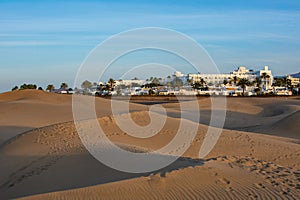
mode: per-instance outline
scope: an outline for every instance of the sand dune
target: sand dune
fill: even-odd
[[[300,135],[299,131],[300,117],[300,112],[299,110],[281,119],[274,123],[268,131],[273,133],[275,135],[279,135],[279,136],[284,134],[285,136],[293,138],[298,138],[299,140]],[[288,126],[288,131],[287,129]]]
[[[224,126],[225,129],[235,130],[267,134],[270,135],[275,135],[300,139],[300,134],[297,130],[297,122],[299,122],[299,118],[295,115],[300,109],[300,101],[296,98],[227,98],[226,114],[226,118]],[[209,125],[211,118],[211,101],[209,98],[199,99],[200,115],[199,123]],[[179,118],[181,118],[179,104],[177,103],[163,104],[167,108],[169,116]],[[287,131],[285,127],[289,127]],[[218,115],[214,116],[218,118]]]
[[[0,119],[0,137],[4,141],[16,135],[34,128],[41,127],[49,125],[56,123],[64,122],[72,120],[71,105],[71,96],[64,96],[56,94],[52,94],[45,92],[41,91],[29,90],[24,90],[22,91],[17,91],[0,94],[0,108],[2,115]]]
[[[262,173],[266,172],[272,176],[280,171],[276,178],[269,179],[267,176],[251,171],[251,169],[245,169],[236,163],[246,160],[247,162],[260,163],[260,161],[253,161],[247,158],[237,160],[233,162],[223,158],[218,158],[218,161],[207,161],[204,166],[190,167],[170,172],[165,175],[155,174],[145,177],[135,178],[127,180],[79,189],[33,196],[29,199],[51,199],[64,197],[73,198],[81,198],[88,199],[92,198],[97,199],[161,199],[276,199],[280,197],[288,199],[297,199],[299,196],[299,191],[287,189],[289,184],[285,182],[280,182],[285,178],[277,178],[280,177],[292,176],[294,184],[298,181],[295,172],[285,172],[281,167],[267,163],[263,167]],[[245,168],[251,168],[251,165]]]
[[[34,90],[21,90],[10,92],[0,94],[0,109],[1,113],[0,124],[0,144],[12,137],[21,133],[35,128],[47,126],[54,124],[71,121],[73,120],[72,107],[72,95],[63,95]],[[101,117],[111,115],[110,101],[102,98],[96,98],[96,111],[98,116]],[[147,107],[142,105],[133,105],[131,109],[136,111],[141,110],[147,110]]]
[[[0,119],[1,128],[0,133],[18,135],[11,140],[3,139],[6,143],[0,147],[0,199],[23,197],[31,199],[62,199],[66,198],[91,199],[204,199],[272,199],[276,198],[291,199],[300,199],[300,153],[299,136],[297,132],[297,123],[299,119],[299,99],[263,98],[228,98],[228,112],[225,127],[220,138],[212,152],[202,160],[198,160],[198,154],[208,128],[205,120],[209,119],[210,112],[209,108],[211,103],[209,98],[199,99],[199,104],[201,108],[201,116],[200,123],[188,120],[187,123],[199,123],[199,127],[196,136],[191,144],[182,144],[177,150],[189,145],[188,149],[180,159],[166,168],[154,172],[141,174],[124,173],[112,169],[99,162],[89,154],[82,144],[72,121],[71,97],[34,91],[20,91],[0,95],[0,103],[1,111],[6,116]],[[180,121],[179,117],[180,111],[178,103],[163,104],[168,113],[168,117],[162,130],[154,136],[146,139],[134,138],[120,129],[111,113],[109,100],[97,98],[96,103],[97,114],[99,123],[110,140],[127,150],[136,152],[157,150],[170,142],[176,134]],[[137,124],[145,126],[150,123],[147,105],[130,104],[131,114],[122,114],[117,117],[126,118],[131,117]],[[23,130],[29,130],[21,135]],[[173,156],[172,153],[164,156]]]
[[[205,126],[201,126],[194,142],[184,156],[188,158],[183,158],[173,164],[169,170],[161,170],[152,174],[134,174],[122,173],[111,169],[96,161],[83,147],[72,123],[67,123],[41,128],[23,135],[2,148],[0,157],[2,165],[1,176],[5,182],[1,182],[0,190],[3,197],[17,197],[60,190],[63,190],[101,184],[94,187],[44,195],[35,197],[41,199],[62,196],[74,197],[79,195],[82,199],[88,197],[91,193],[100,194],[102,198],[119,197],[126,190],[138,191],[135,193],[127,193],[127,198],[140,197],[139,191],[143,191],[151,196],[155,195],[158,198],[174,196],[184,198],[194,197],[213,198],[217,196],[223,196],[229,198],[245,197],[249,196],[272,197],[284,194],[292,198],[299,195],[297,188],[299,178],[295,169],[299,169],[300,165],[297,159],[300,154],[300,146],[276,137],[245,133],[224,131],[214,151],[204,161],[198,161],[196,157],[204,137]],[[142,143],[140,139],[133,139],[118,129],[113,120],[109,120],[105,117],[98,120],[106,128],[106,133],[112,141],[125,143],[131,146],[140,145],[149,149],[156,149],[169,140],[175,134],[172,129],[164,130],[158,135]],[[173,123],[177,123],[176,119],[169,119],[168,128]],[[157,187],[158,191],[154,190],[152,183]],[[120,192],[111,194],[113,189]],[[261,188],[266,189],[261,192]],[[12,192],[14,196],[9,196]]]

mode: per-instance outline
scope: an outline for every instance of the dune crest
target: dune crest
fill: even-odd
[[[19,91],[0,95],[0,107],[5,117],[0,120],[1,124],[0,130],[2,135],[7,134],[11,136],[2,139],[3,143],[0,147],[0,199],[23,197],[27,199],[79,198],[112,199],[179,199],[214,199],[218,198],[231,199],[269,199],[277,198],[296,199],[300,197],[300,161],[300,144],[297,129],[299,114],[300,101],[295,98],[286,99],[276,98],[229,98],[227,117],[222,134],[215,147],[204,160],[199,160],[198,155],[208,127],[206,121],[209,117],[210,98],[199,99],[201,119],[197,122],[186,119],[188,123],[199,124],[196,136],[190,144],[184,143],[172,152],[165,156],[174,156],[180,148],[189,147],[185,153],[175,162],[169,166],[151,173],[137,174],[124,173],[110,168],[96,160],[83,146],[72,120],[71,96],[60,95],[38,91]],[[148,138],[134,138],[119,128],[110,109],[110,99],[95,98],[95,105],[99,123],[108,138],[122,149],[137,153],[157,150],[169,143],[176,135],[180,121],[180,109],[178,103],[162,103],[168,114],[165,125],[158,134]],[[130,117],[139,125],[146,126],[150,123],[149,112],[149,106],[134,103],[130,103],[130,114],[122,113],[117,116],[126,119]],[[290,138],[291,134],[296,137]]]

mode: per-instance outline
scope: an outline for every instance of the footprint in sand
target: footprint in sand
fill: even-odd
[[[219,178],[221,179],[217,179],[222,183],[228,185],[230,185],[230,181],[228,179],[224,178]]]
[[[261,183],[256,183],[253,185],[259,189],[264,189],[266,187]]]
[[[233,189],[232,189],[230,180],[229,180],[225,178],[219,178],[216,183],[218,183],[216,184],[220,183],[224,186],[226,191],[229,192],[233,192]]]

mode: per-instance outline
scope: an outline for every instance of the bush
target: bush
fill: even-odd
[[[12,88],[12,91],[20,89],[17,87],[19,86],[16,86]]]
[[[37,86],[34,84],[24,84],[20,86],[20,90],[29,89],[37,89]]]

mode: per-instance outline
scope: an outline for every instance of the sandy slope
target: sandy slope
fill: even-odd
[[[9,92],[0,94],[0,144],[12,137],[21,133],[35,128],[42,127],[58,123],[73,121],[72,108],[72,95],[63,95],[34,90],[22,90],[20,91]],[[97,98],[96,101],[96,112],[99,117],[106,116],[111,114],[110,105],[110,101],[105,99]],[[136,110],[146,110],[145,106],[140,105],[136,105],[131,109]]]
[[[300,139],[300,134],[298,126],[300,122],[299,114],[300,106],[300,102],[298,98],[283,98],[275,97],[273,98],[227,98],[226,114],[226,118],[224,126],[225,129],[236,130],[268,134]],[[211,118],[211,101],[209,98],[199,99],[200,113],[200,118],[199,123],[209,125]],[[178,103],[171,103],[163,105],[169,110],[169,115],[173,117],[180,117],[180,108]]]
[[[203,160],[196,159],[207,129],[205,119],[209,117],[210,98],[199,99],[203,125],[200,124],[196,137],[183,157],[168,167],[152,173],[140,174],[123,173],[109,168],[95,160],[84,148],[78,136],[73,123],[68,121],[72,118],[71,111],[71,96],[57,95],[33,91],[1,94],[0,99],[1,112],[6,115],[0,119],[2,127],[9,125],[17,127],[40,127],[15,138],[0,148],[0,199],[28,196],[32,199],[75,198],[88,199],[159,199],[163,198],[172,199],[197,199],[201,198],[210,199],[222,198],[227,199],[256,199],[277,198],[296,199],[300,198],[300,149],[299,140],[285,137],[277,137],[248,132],[253,131],[299,138],[297,130],[299,119],[299,100],[275,98],[263,99],[258,98],[250,99],[242,98],[228,99],[228,109],[229,113],[225,126],[232,130],[223,130],[221,137],[212,152]],[[159,134],[147,139],[136,139],[122,132],[115,123],[114,118],[110,117],[109,100],[97,99],[96,106],[100,124],[109,138],[127,150],[135,151],[140,148],[151,150],[159,149],[165,145],[175,136],[179,122],[179,105],[175,103],[163,105],[168,111],[169,116],[164,127]],[[145,125],[150,122],[147,113],[148,106],[131,104],[132,111],[131,116],[135,122],[141,125]],[[13,134],[18,134],[22,130],[12,128]],[[44,114],[40,116],[38,110],[43,110]],[[6,128],[0,128],[2,134]],[[12,103],[16,107],[9,107]],[[181,148],[188,144],[182,144]],[[242,129],[247,132],[238,131]],[[35,196],[29,195],[42,194]]]

